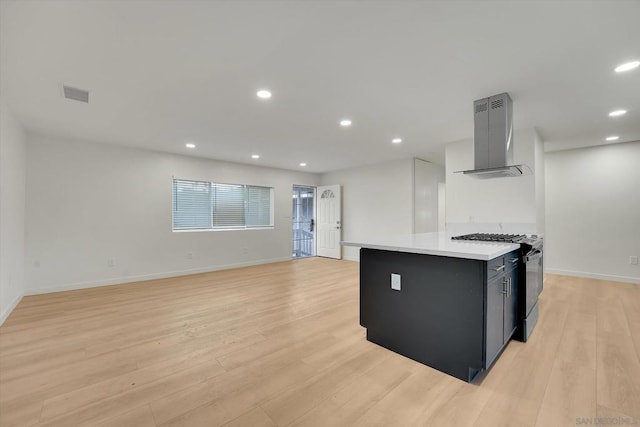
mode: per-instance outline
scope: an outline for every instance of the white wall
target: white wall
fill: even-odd
[[[546,154],[546,220],[545,259],[547,272],[640,283],[640,266],[629,264],[629,256],[640,256],[640,142],[633,142],[549,153]]]
[[[537,133],[536,131],[534,134],[534,174],[535,184],[536,206],[536,233],[544,235],[546,231],[546,183],[544,143]]]
[[[542,142],[534,129],[515,130],[514,137],[514,164],[525,164],[532,170],[533,174],[517,177],[486,179],[479,179],[454,172],[474,168],[474,159],[473,140],[469,139],[451,143],[446,146],[446,222],[448,231],[479,231],[510,232],[511,230],[532,233],[543,233],[544,218],[539,218],[540,213],[544,211],[538,208],[540,200],[544,198],[544,189],[536,186],[543,186],[542,170],[539,163],[536,167],[536,160],[542,158]],[[500,231],[498,224],[505,228]]]
[[[24,223],[25,201],[25,159],[26,139],[24,130],[4,104],[0,102],[0,326],[24,295]]]
[[[439,217],[438,215],[440,206],[439,193],[439,184],[444,183],[445,179],[444,169],[442,166],[416,158],[414,161],[414,176],[413,183],[414,199],[413,203],[414,207],[413,232],[418,233],[435,232],[439,230]]]
[[[113,145],[67,141],[30,135],[27,147],[26,250],[25,268],[27,293],[39,293],[199,272],[223,268],[290,259],[292,244],[291,208],[293,184],[318,185],[319,175],[224,162],[121,147]],[[270,186],[275,187],[275,228],[267,230],[187,232],[172,232],[172,176],[178,178]],[[115,259],[115,267],[108,267],[108,259]],[[193,258],[188,260],[187,253],[193,253]]]
[[[343,240],[359,240],[368,236],[384,234],[407,234],[412,232],[413,224],[413,158],[352,169],[331,172],[321,175],[321,185],[342,184],[342,208]],[[359,248],[349,247],[343,247],[343,259],[359,260]]]

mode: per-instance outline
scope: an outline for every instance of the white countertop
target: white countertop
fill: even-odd
[[[364,239],[351,240],[340,242],[344,246],[349,246],[384,250],[402,252],[424,254],[471,259],[487,261],[520,248],[519,244],[504,243],[451,240],[453,234],[444,232],[413,234],[393,236],[369,236]]]

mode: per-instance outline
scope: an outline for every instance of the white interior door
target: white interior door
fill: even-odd
[[[341,245],[340,247],[342,225],[341,214],[341,185],[317,186],[317,255],[330,258],[341,259]]]

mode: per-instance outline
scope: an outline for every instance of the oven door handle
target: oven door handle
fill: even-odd
[[[535,261],[541,258],[542,256],[542,252],[538,251],[536,251],[529,254],[527,254],[524,258],[524,262],[526,263]]]

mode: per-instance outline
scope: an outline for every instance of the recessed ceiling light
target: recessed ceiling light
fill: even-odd
[[[259,159],[260,157],[261,156],[257,154],[253,154],[251,157],[254,159]]]
[[[271,98],[272,94],[269,90],[263,89],[258,91],[257,91],[256,95],[260,98],[264,99],[268,99]]]
[[[628,111],[620,109],[622,110],[615,110],[609,113],[609,116],[614,117],[623,115],[627,113],[627,112]]]
[[[390,141],[394,144],[398,144],[402,142],[402,139],[400,138],[395,138]]]
[[[640,61],[634,61],[622,64],[615,68],[615,72],[619,72],[617,73],[628,71],[636,68],[640,66]]]
[[[344,127],[347,127],[351,125],[352,123],[352,121],[348,119],[344,119],[340,121],[340,125]]]
[[[184,145],[188,148],[192,149],[196,147],[197,146],[193,143],[187,143]]]
[[[308,166],[306,165],[308,164],[303,162],[299,164],[302,168],[303,167]]]
[[[610,137],[606,137],[606,141],[614,141],[619,139],[619,136],[608,136]]]

